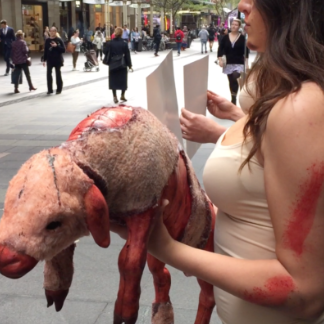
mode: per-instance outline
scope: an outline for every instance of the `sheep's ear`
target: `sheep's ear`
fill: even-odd
[[[104,197],[98,188],[94,185],[93,185],[86,194],[84,200],[87,214],[86,221],[88,228],[96,243],[101,247],[107,248],[110,244],[109,214],[108,207]]]

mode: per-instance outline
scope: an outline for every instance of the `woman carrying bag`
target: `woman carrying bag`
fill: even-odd
[[[114,103],[118,103],[117,95],[116,90],[121,90],[122,91],[120,99],[122,101],[127,101],[125,97],[125,93],[127,89],[127,78],[128,72],[127,67],[131,70],[132,64],[128,44],[123,41],[121,37],[123,33],[122,28],[118,27],[115,31],[115,38],[106,45],[105,52],[106,56],[104,61],[109,67],[109,89],[113,91]]]
[[[74,48],[74,49],[71,50],[72,54],[73,62],[73,67],[72,71],[76,71],[77,70],[76,67],[77,62],[80,51],[81,44],[83,43],[83,40],[79,38],[79,31],[78,29],[73,32],[73,36],[71,38],[71,43]],[[68,47],[71,47],[71,45],[69,46],[68,44]]]
[[[38,90],[33,86],[30,75],[29,66],[31,61],[28,60],[28,53],[29,51],[26,43],[24,39],[24,35],[22,31],[18,30],[16,34],[16,40],[12,44],[11,57],[12,61],[15,66],[15,69],[13,73],[12,80],[15,86],[14,93],[19,93],[18,87],[22,76],[22,71],[24,71],[29,87],[29,91]]]

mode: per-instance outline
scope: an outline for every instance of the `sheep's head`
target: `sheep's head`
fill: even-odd
[[[109,217],[107,204],[102,194],[92,181],[72,160],[69,154],[61,149],[56,148],[40,152],[29,159],[22,167],[11,181],[6,195],[4,213],[0,223],[0,272],[4,275],[11,278],[19,278],[28,272],[41,260],[49,260],[82,236],[89,235],[89,230],[97,244],[103,247],[108,247],[110,242],[109,229]]]

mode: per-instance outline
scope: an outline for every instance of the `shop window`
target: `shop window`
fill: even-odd
[[[25,40],[30,50],[34,51],[38,51],[42,49],[44,45],[43,32],[43,7],[40,5],[22,5],[23,28],[23,32],[25,33]]]

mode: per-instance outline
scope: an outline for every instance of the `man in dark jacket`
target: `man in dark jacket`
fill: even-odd
[[[154,55],[156,56],[160,56],[158,54],[159,49],[162,36],[161,33],[160,29],[160,25],[156,25],[156,26],[153,31],[153,40],[155,44],[155,51]]]
[[[9,75],[10,67],[14,68],[13,64],[10,63],[11,51],[12,42],[15,40],[15,34],[13,28],[9,27],[7,24],[6,20],[2,20],[0,23],[1,24],[0,37],[0,41],[3,45],[4,61],[5,59],[6,65],[6,69],[5,76]]]
[[[57,31],[56,27],[51,27],[50,32],[50,36],[45,42],[44,57],[44,61],[43,66],[47,65],[47,82],[48,90],[47,94],[53,94],[53,88],[52,69],[55,68],[56,78],[57,89],[56,94],[60,94],[62,92],[63,84],[61,73],[61,68],[63,65],[63,57],[62,55],[65,51],[65,47],[62,39],[56,36]]]

